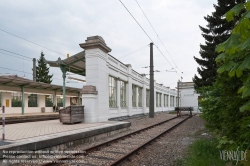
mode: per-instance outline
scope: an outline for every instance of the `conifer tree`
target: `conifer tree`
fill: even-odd
[[[217,45],[227,40],[230,35],[233,28],[237,19],[231,22],[227,22],[225,18],[221,18],[225,13],[236,5],[240,3],[246,1],[244,0],[218,0],[218,4],[214,4],[215,12],[214,12],[210,15],[205,16],[204,18],[208,23],[205,27],[199,26],[202,32],[202,36],[203,36],[205,40],[205,44],[200,44],[200,52],[201,59],[194,57],[195,61],[201,66],[197,68],[198,74],[199,72],[200,77],[196,75],[194,76],[193,81],[195,84],[195,88],[196,90],[201,87],[205,86],[209,86],[213,84],[217,75],[217,66],[215,60],[218,54],[215,50],[216,46]]]
[[[41,54],[41,55],[38,61],[38,66],[36,68],[36,81],[38,82],[49,83],[49,85],[52,81],[52,79],[53,75],[49,75],[49,67],[47,67],[47,65],[44,60],[44,55],[42,51]]]

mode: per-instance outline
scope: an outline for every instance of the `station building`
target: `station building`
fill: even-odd
[[[146,76],[135,71],[130,64],[125,64],[110,55],[111,50],[106,44],[102,37],[98,36],[87,37],[89,38],[79,46],[85,50],[64,60],[50,61],[46,60],[51,67],[60,67],[62,71],[62,75],[65,82],[66,73],[68,71],[85,76],[86,80],[86,85],[81,89],[35,82],[29,80],[25,80],[14,78],[0,77],[0,91],[1,105],[6,105],[6,114],[17,113],[24,113],[41,112],[45,107],[45,112],[52,112],[53,110],[52,106],[55,105],[63,106],[63,90],[65,87],[65,107],[73,104],[84,105],[84,122],[99,122],[106,121],[110,118],[125,116],[131,116],[137,114],[145,114],[149,112],[149,80]],[[155,92],[154,96],[155,106],[155,112],[162,111],[167,111],[174,110],[178,103],[177,90],[160,84],[155,81],[154,84]],[[14,100],[19,99],[19,105],[18,103]],[[22,103],[20,108],[20,99]]]

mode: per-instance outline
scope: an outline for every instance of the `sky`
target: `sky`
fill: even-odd
[[[169,0],[122,0],[122,3],[118,0],[73,0],[69,1],[55,0],[46,1],[40,0],[7,0],[9,1],[0,0],[0,71],[1,75],[12,74],[32,79],[32,58],[39,59],[41,52],[45,53],[45,58],[49,60],[65,59],[67,54],[71,56],[77,54],[83,50],[78,44],[84,43],[88,36],[102,36],[106,43],[112,50],[110,54],[125,64],[131,64],[133,69],[139,73],[144,74],[149,74],[149,68],[143,68],[149,65],[149,43],[154,42],[154,69],[161,72],[156,72],[154,77],[157,83],[163,84],[174,89],[177,85],[177,81],[182,79],[185,82],[191,82],[197,71],[198,64],[194,60],[194,56],[199,57],[200,44],[205,42],[198,25],[205,27],[208,23],[204,20],[204,16],[209,15],[216,9],[212,6],[218,2],[214,0],[200,1],[202,0],[181,0],[177,1]],[[53,80],[52,84],[62,85],[62,75],[60,69],[50,67],[50,74],[53,74]],[[83,84],[67,78],[67,86],[82,88]],[[144,32],[133,18],[135,18],[144,30]],[[143,13],[144,12],[151,24],[151,26],[147,20]],[[178,71],[176,72],[167,72],[166,70]],[[73,76],[79,78],[84,79],[84,77],[78,76]],[[129,10],[133,16],[130,15],[126,8]]]

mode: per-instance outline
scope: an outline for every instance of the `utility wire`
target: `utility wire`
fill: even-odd
[[[3,67],[0,67],[0,68],[13,71],[25,73],[33,75],[34,74],[30,73],[22,71],[11,69]]]
[[[34,75],[31,73],[27,72],[13,69],[2,67],[0,67],[0,68],[8,70],[13,71],[24,73]],[[62,80],[64,79],[56,78],[51,78],[54,79],[58,80]]]
[[[29,61],[31,60],[26,59],[13,55],[8,54],[1,52],[0,53],[1,54],[2,54],[14,57],[24,60]]]
[[[119,0],[125,8],[133,18],[144,32],[148,37],[149,38],[152,43],[153,41],[150,37],[146,32],[135,18],[127,8],[122,2],[123,1]]]
[[[29,59],[33,59],[32,58],[19,54],[3,49],[0,49],[0,50],[10,53],[24,57]]]
[[[166,48],[161,39],[159,36],[151,23],[143,10],[139,4],[137,0],[135,0],[137,4],[146,18],[152,28],[157,36],[157,39],[158,37],[161,43],[162,44],[169,55],[177,68],[180,70],[176,64],[174,60]],[[171,66],[173,67],[172,64]]]
[[[141,28],[151,41],[152,42],[154,43],[152,39],[150,37],[146,32],[135,18],[127,8],[122,2],[123,1],[119,0],[125,8],[133,18],[136,22]],[[162,52],[158,47],[158,46],[155,45],[156,47],[163,56],[172,67],[174,68],[172,64],[170,63]],[[180,76],[177,71],[176,73]]]
[[[51,49],[36,43],[31,41],[24,38],[11,33],[6,31],[2,29],[0,29],[0,31],[4,32],[11,35],[23,40],[24,40],[38,46],[46,49],[58,54],[62,55],[64,55],[60,53]]]
[[[130,55],[134,53],[142,50],[147,47],[149,46],[147,45],[143,47],[142,47],[139,49],[127,54],[120,57],[118,58],[120,59]]]

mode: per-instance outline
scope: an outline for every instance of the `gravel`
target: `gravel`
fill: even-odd
[[[207,137],[207,135],[201,135],[204,131],[204,121],[198,116],[194,116],[183,123],[176,128],[146,147],[146,149],[139,150],[139,155],[135,155],[130,158],[131,160],[124,163],[121,165],[128,166],[139,166],[146,165],[144,166],[165,165],[173,165],[175,160],[180,159],[184,156],[188,146],[195,140],[200,137]],[[100,153],[104,157],[111,158],[115,158],[115,156],[120,156],[124,152],[129,150],[123,147],[132,147],[137,144],[141,144],[145,138],[152,134],[152,132],[148,133],[146,132],[141,133],[137,135],[141,135],[137,140],[133,141],[128,139],[120,141],[120,145],[109,146],[96,152],[89,154],[92,158],[87,156],[81,159],[85,163],[89,163],[97,165],[106,165],[105,160],[97,159],[93,156],[99,156]],[[160,122],[174,117],[177,115],[172,115],[165,112],[155,114],[155,118],[148,118],[148,116],[139,116],[135,118],[123,120],[131,122],[131,126],[130,129],[107,138],[98,140],[92,143],[84,144],[67,150],[83,150],[83,149],[106,141],[129,133],[137,130]],[[165,128],[168,128],[169,125],[175,123],[179,120],[179,121],[187,116],[179,118],[169,121],[172,123],[166,123]],[[108,152],[110,151],[121,152],[119,153],[116,154]],[[153,131],[158,134],[162,129],[157,130],[159,131]],[[78,165],[76,164],[62,164],[65,165]]]
[[[199,138],[206,136],[206,137],[210,135],[205,134],[205,135],[201,133],[205,133],[206,131],[204,127],[204,120],[203,120],[198,116],[194,116],[167,134],[166,134],[155,142],[148,146],[144,149],[139,151],[139,155],[132,156],[130,159],[132,161],[128,161],[122,164],[124,166],[159,166],[157,165],[166,166],[173,166],[176,160],[181,159],[184,157],[188,147],[190,144]]]

